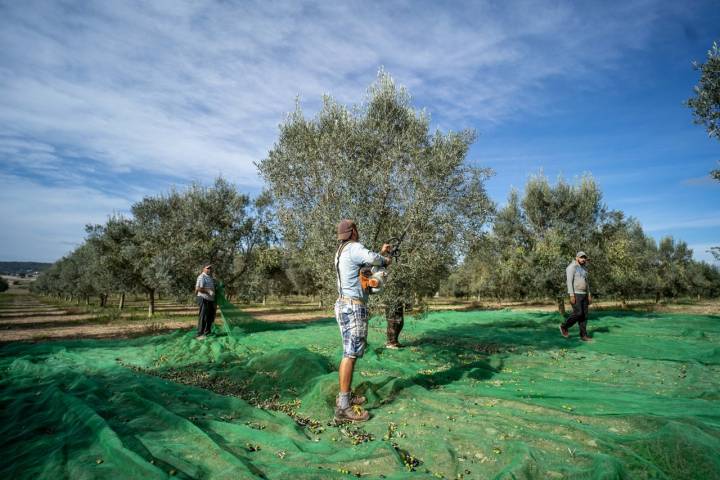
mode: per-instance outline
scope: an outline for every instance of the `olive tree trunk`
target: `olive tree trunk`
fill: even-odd
[[[152,317],[154,315],[155,311],[155,289],[150,289],[148,293],[149,300],[148,313],[148,317]]]

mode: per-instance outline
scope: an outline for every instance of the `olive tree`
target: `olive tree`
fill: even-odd
[[[230,296],[238,295],[246,299],[257,298],[263,298],[274,290],[273,285],[263,283],[263,278],[277,280],[280,273],[280,262],[276,246],[278,239],[276,232],[277,227],[275,213],[272,201],[272,196],[267,192],[263,192],[247,206],[246,219],[242,229],[236,229],[237,234],[234,250],[234,258],[231,271],[227,272],[225,276],[226,293]],[[270,282],[276,286],[283,282]]]
[[[623,307],[630,298],[655,290],[656,279],[653,275],[655,265],[656,251],[654,240],[646,235],[638,221],[633,218],[626,218],[622,212],[614,211],[608,213],[607,219],[601,226],[599,237],[598,249],[593,258],[593,264],[595,283],[602,286],[603,292],[619,297]]]
[[[565,268],[578,250],[586,250],[591,257],[600,222],[605,212],[600,189],[594,180],[589,176],[583,177],[578,185],[572,185],[561,179],[553,186],[546,177],[539,175],[530,179],[526,187],[522,205],[527,221],[527,228],[534,241],[532,264],[534,269],[533,288],[537,294],[557,299],[559,311],[564,312],[564,300],[567,295],[565,287]]]
[[[532,292],[532,280],[534,272],[530,265],[534,244],[527,225],[527,219],[521,206],[519,194],[514,188],[510,193],[507,204],[499,209],[493,220],[491,231],[472,246],[465,257],[462,265],[453,275],[451,279],[457,286],[468,288],[466,293],[475,295],[478,301],[482,297],[492,297],[498,300],[527,298]],[[463,293],[461,287],[456,293]]]
[[[287,295],[293,291],[293,285],[287,274],[287,268],[283,250],[275,246],[262,245],[256,248],[248,260],[250,267],[246,269],[238,294],[244,299],[251,300],[261,300],[265,305],[268,294]]]
[[[707,59],[705,63],[693,62],[694,68],[700,72],[700,78],[698,83],[694,88],[695,96],[687,101],[687,105],[692,109],[695,123],[704,125],[709,136],[720,140],[720,47],[715,41],[707,54]],[[710,173],[716,180],[720,181],[720,169],[715,169]]]
[[[658,276],[657,295],[656,300],[661,297],[670,298],[675,298],[681,295],[689,293],[691,285],[689,276],[692,262],[692,251],[684,241],[676,240],[672,237],[665,237],[660,240],[657,249],[657,272]]]
[[[705,63],[692,62],[694,67],[701,75],[698,83],[694,88],[695,96],[687,101],[688,106],[692,109],[695,123],[705,125],[708,135],[720,140],[720,47],[715,41],[707,54],[707,59]],[[710,171],[711,176],[716,180],[720,181],[720,168]],[[716,247],[717,255],[711,250],[716,259],[720,260],[720,247]]]
[[[465,296],[474,295],[478,301],[483,297],[493,297],[499,300],[504,297],[502,285],[502,276],[497,274],[502,265],[501,253],[499,252],[497,239],[491,235],[487,235],[478,239],[468,252],[458,269],[454,272],[449,280],[450,286],[456,288],[451,293],[457,296]]]
[[[720,268],[692,260],[692,252],[684,242],[665,237],[659,244],[645,233],[637,220],[619,211],[607,211],[601,200],[601,193],[593,180],[587,177],[575,186],[561,180],[552,186],[545,177],[531,178],[522,199],[515,191],[511,192],[507,205],[498,211],[490,232],[472,247],[461,266],[453,272],[450,285],[443,292],[464,296],[469,292],[504,299],[524,300],[529,297],[556,298],[560,312],[564,311],[565,286],[565,267],[579,249],[590,253],[593,293],[618,297],[624,305],[630,299],[654,294],[657,302],[662,296],[674,298],[689,293],[699,297],[713,297],[720,289]],[[710,252],[720,254],[720,249],[714,248]]]
[[[465,161],[468,149],[475,139],[474,131],[466,130],[455,132],[431,132],[429,114],[414,109],[406,89],[397,87],[389,75],[381,71],[362,104],[352,107],[342,105],[329,96],[324,97],[322,107],[313,118],[307,118],[298,104],[280,128],[279,137],[267,157],[258,163],[259,171],[268,184],[275,199],[284,242],[294,259],[303,263],[306,274],[326,299],[335,294],[333,258],[336,249],[335,228],[341,218],[353,219],[358,226],[361,242],[370,249],[377,249],[391,237],[404,236],[401,261],[393,265],[387,286],[377,301],[384,303],[388,311],[395,311],[419,298],[434,294],[461,252],[479,235],[493,207],[485,191],[485,181],[491,172],[487,169],[474,166]]]
[[[492,271],[488,271],[486,277],[494,277],[493,283],[496,289],[495,293],[498,298],[527,298],[532,292],[532,285],[535,272],[531,266],[535,242],[528,225],[527,217],[522,208],[518,192],[513,189],[509,196],[507,205],[500,210],[494,220],[491,238],[495,253],[495,261],[491,262]]]
[[[131,262],[140,274],[141,282],[149,295],[149,316],[154,313],[154,300],[157,290],[181,296],[190,292],[203,263],[209,262],[214,264],[216,274],[230,283],[243,272],[234,271],[236,258],[243,250],[249,253],[254,247],[255,224],[248,214],[249,196],[240,193],[225,180],[218,178],[212,187],[192,186],[184,192],[173,190],[167,194],[155,197],[148,197],[131,206],[134,218],[135,244]]]
[[[88,234],[87,243],[91,244],[99,253],[100,263],[105,274],[109,277],[108,281],[111,291],[119,293],[120,297],[118,307],[121,311],[125,305],[126,293],[148,292],[151,287],[145,283],[142,273],[141,263],[134,260],[140,251],[134,221],[118,215],[112,215],[104,225],[89,225],[85,228]]]

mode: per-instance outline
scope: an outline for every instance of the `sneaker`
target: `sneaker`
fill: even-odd
[[[359,406],[355,405],[345,409],[336,408],[335,410],[334,421],[335,425],[350,422],[358,422],[367,421],[369,418],[369,412],[365,410]]]
[[[561,333],[563,337],[568,338],[569,336],[569,332],[567,328],[564,328],[562,324],[559,327]]]
[[[399,349],[403,347],[401,344],[397,343],[387,343],[385,346],[386,349],[391,349],[395,350]]]
[[[195,337],[197,341],[198,340],[202,340],[206,339],[206,335],[199,335]]]
[[[361,395],[354,395],[354,393],[351,397],[351,406],[356,405],[362,405],[362,404],[366,403],[366,397]],[[336,408],[339,408],[339,397],[336,397]]]
[[[585,342],[591,342],[593,341],[591,337],[586,336],[582,336],[584,337],[581,337],[581,340]]]

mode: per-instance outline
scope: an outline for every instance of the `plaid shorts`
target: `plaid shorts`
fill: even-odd
[[[366,347],[368,331],[368,310],[366,305],[359,305],[346,303],[338,300],[335,304],[335,314],[339,327],[343,342],[343,356],[353,358],[362,358]]]

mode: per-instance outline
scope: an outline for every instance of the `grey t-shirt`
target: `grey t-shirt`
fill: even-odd
[[[589,294],[590,292],[588,276],[587,270],[582,266],[578,264],[576,260],[573,260],[566,269],[567,284],[568,294],[572,295],[577,294]]]
[[[209,275],[204,272],[198,276],[196,283],[196,288],[203,288],[207,289],[211,292],[209,293],[198,292],[196,295],[210,301],[215,301],[215,288],[214,279]]]

